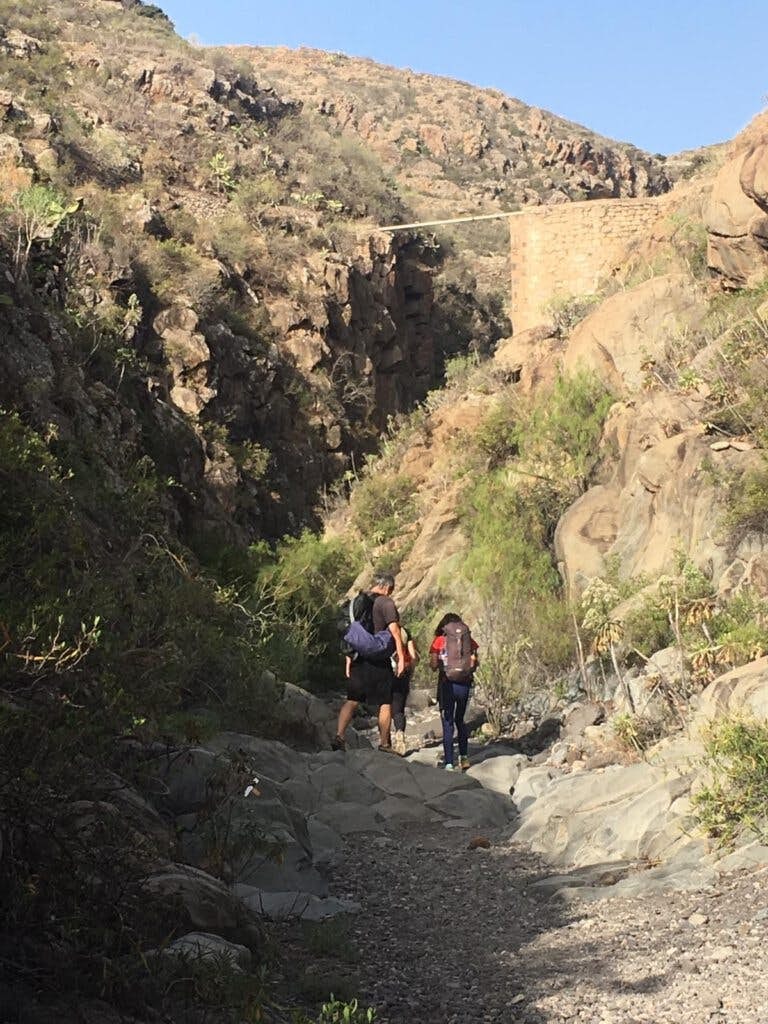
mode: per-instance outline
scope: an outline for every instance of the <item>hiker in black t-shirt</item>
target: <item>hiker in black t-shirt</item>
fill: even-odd
[[[388,653],[386,659],[376,660],[359,656],[353,660],[346,657],[347,697],[339,713],[336,736],[331,747],[336,750],[345,750],[345,732],[359,703],[378,705],[379,749],[390,752],[392,748],[390,739],[391,719],[392,687],[396,676],[402,676],[405,670],[405,652],[399,622],[399,614],[391,595],[394,589],[394,577],[388,574],[380,574],[375,577],[370,593],[375,597],[372,612],[374,633],[385,630],[390,630],[395,644],[396,667],[394,671]]]

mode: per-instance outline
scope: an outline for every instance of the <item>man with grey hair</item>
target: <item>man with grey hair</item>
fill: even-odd
[[[396,668],[393,672],[389,654],[378,660],[359,655],[353,660],[349,655],[346,659],[347,698],[339,712],[336,736],[331,746],[335,750],[346,750],[345,733],[351,721],[355,710],[361,702],[372,705],[378,705],[379,750],[391,752],[391,718],[392,688],[395,676],[401,676],[405,670],[405,655],[397,607],[391,597],[395,583],[393,575],[379,572],[375,577],[369,594],[373,597],[372,616],[374,634],[388,629],[392,635],[395,646]]]

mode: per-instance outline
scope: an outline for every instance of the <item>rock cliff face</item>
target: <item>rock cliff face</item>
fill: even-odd
[[[706,213],[706,225],[709,237],[708,262],[725,287],[733,289],[753,286],[762,280],[768,267],[768,115],[763,114],[735,139],[731,147],[729,157],[719,172]]]
[[[46,7],[9,25],[2,37],[3,89],[0,93],[0,158],[5,169],[1,198],[19,212],[30,196],[55,205],[76,192],[73,215],[61,229],[36,222],[28,232],[28,267],[8,266],[9,341],[4,351],[4,397],[21,400],[33,421],[41,423],[58,402],[57,421],[77,419],[76,408],[61,409],[68,374],[87,409],[93,366],[80,360],[69,314],[96,339],[96,349],[123,365],[114,405],[144,428],[134,456],[146,446],[158,468],[178,482],[181,517],[195,530],[221,532],[232,539],[279,536],[311,521],[320,496],[348,468],[350,457],[369,449],[389,416],[413,407],[435,383],[439,366],[438,322],[432,306],[435,249],[412,239],[374,234],[349,220],[337,235],[324,222],[342,206],[297,191],[293,162],[267,141],[281,131],[304,131],[296,106],[225,62],[213,67],[203,53],[186,46],[154,8],[93,1],[62,12]],[[20,311],[34,292],[46,294],[49,313],[28,321]],[[9,253],[27,229],[20,219],[6,224]],[[42,94],[37,88],[38,62],[45,62],[50,82]],[[347,183],[365,203],[365,188],[350,169]],[[51,373],[35,378],[39,358],[48,363]],[[56,351],[45,351],[53,334],[60,340]]]

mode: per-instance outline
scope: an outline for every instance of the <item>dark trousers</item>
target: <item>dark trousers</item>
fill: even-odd
[[[440,684],[440,703],[443,731],[443,739],[445,763],[453,763],[453,747],[454,725],[458,736],[459,756],[468,756],[468,729],[464,720],[470,693],[470,686],[442,680]]]
[[[401,677],[396,677],[392,687],[392,720],[395,731],[405,731],[406,726],[405,709],[409,694],[411,673],[409,672]]]

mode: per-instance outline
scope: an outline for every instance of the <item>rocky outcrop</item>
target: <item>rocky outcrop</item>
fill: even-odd
[[[608,449],[621,453],[607,481],[590,488],[570,506],[558,523],[554,544],[558,563],[572,593],[578,593],[592,579],[603,574],[610,558],[617,559],[626,578],[643,574],[654,577],[669,570],[680,551],[703,570],[716,586],[724,574],[743,572],[745,563],[763,548],[759,537],[732,538],[717,526],[723,507],[723,496],[707,466],[722,474],[739,474],[755,463],[755,453],[727,447],[722,450],[705,435],[699,416],[701,405],[694,397],[675,396],[659,390],[614,407],[605,428],[604,441]]]
[[[598,308],[575,328],[563,350],[562,365],[567,372],[574,373],[581,367],[597,375],[617,397],[640,392],[656,363],[665,362],[674,346],[679,345],[681,334],[696,329],[706,311],[705,299],[694,287],[689,277],[682,275],[664,275],[654,277],[632,289],[619,292],[603,301]]]
[[[762,115],[734,141],[730,158],[724,165],[717,176],[705,217],[708,234],[707,258],[709,267],[719,278],[723,286],[730,289],[748,287],[761,282],[768,268],[768,120]]]

